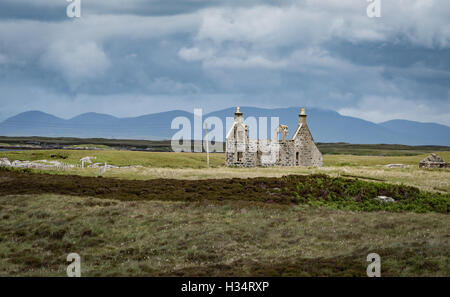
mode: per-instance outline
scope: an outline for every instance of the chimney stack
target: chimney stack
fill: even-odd
[[[235,113],[234,118],[235,122],[243,123],[241,122],[243,122],[243,113],[240,112],[240,107],[237,107],[237,109]]]
[[[299,115],[299,125],[301,124],[306,125],[306,118],[307,116],[305,112],[305,108],[301,108],[301,113]]]

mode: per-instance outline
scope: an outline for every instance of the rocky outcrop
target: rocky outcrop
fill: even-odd
[[[0,166],[11,166],[11,161],[10,163],[9,159],[5,158],[0,158]]]
[[[395,199],[391,198],[393,197],[381,196],[376,196],[378,197],[374,198],[376,200],[383,203],[396,203]]]
[[[58,161],[50,160],[44,160],[30,161],[26,160],[22,161],[18,160],[11,161],[7,158],[0,158],[0,166],[4,166],[20,168],[43,169],[55,170],[64,169],[62,170],[73,168],[80,168],[81,165],[63,163]],[[130,166],[121,166],[123,167],[102,163],[94,163],[84,167],[89,168],[105,168],[112,169],[135,168],[143,168],[145,167],[140,165]],[[85,158],[90,158],[89,160],[94,158],[88,157]]]
[[[31,161],[24,160],[24,161],[17,160],[11,161],[6,158],[1,158],[0,161],[0,166],[6,166],[20,168],[46,169],[64,168],[71,168],[75,167],[75,165],[67,164],[56,161],[43,160]]]

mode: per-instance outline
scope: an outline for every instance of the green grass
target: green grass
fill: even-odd
[[[87,156],[95,157],[92,162],[105,163],[118,166],[134,166],[138,165],[147,167],[180,168],[206,168],[206,153],[184,153],[162,152],[119,151],[119,150],[53,150],[27,150],[25,151],[0,152],[0,158],[5,157],[11,160],[28,160],[32,161],[39,160],[55,160],[71,164],[81,164],[80,159]],[[224,165],[224,154],[210,154],[210,163],[211,167],[216,167]]]
[[[88,148],[105,149],[110,149],[110,147],[106,145],[96,144],[76,144],[78,145],[73,145],[66,147],[69,148],[83,148],[88,147]]]
[[[65,276],[67,253],[76,252],[82,256],[82,276],[365,276],[367,254],[375,252],[381,255],[382,276],[450,276],[449,224],[450,169],[418,169],[418,162],[426,156],[371,156],[325,155],[325,168],[225,168],[223,154],[211,154],[212,168],[205,168],[206,156],[202,154],[133,152],[108,150],[101,151],[51,150],[42,151],[0,152],[0,157],[6,156],[11,159],[36,160],[45,159],[76,163],[83,156],[98,156],[95,161],[124,166],[149,164],[153,167],[108,170],[102,178],[96,178],[99,169],[82,169],[36,174],[36,170],[0,168],[0,276]],[[375,195],[393,196],[398,202],[394,204],[385,204],[372,200]],[[404,163],[411,167],[390,169],[383,166],[390,163]],[[437,152],[446,160],[450,159],[450,152]],[[287,174],[305,175],[281,178]],[[438,190],[447,194],[430,193]],[[330,176],[317,175],[323,172]]]
[[[79,159],[86,156],[96,157],[95,162],[124,166],[146,166],[141,168],[109,169],[102,178],[97,178],[98,169],[75,169],[64,171],[40,171],[25,169],[0,168],[0,276],[66,276],[66,255],[75,251],[82,256],[82,276],[366,276],[366,255],[375,252],[381,255],[382,276],[450,276],[450,237],[449,233],[450,169],[418,169],[418,163],[431,152],[435,152],[446,160],[450,161],[450,150],[440,147],[412,147],[379,145],[318,144],[324,154],[324,168],[295,167],[287,168],[224,168],[224,154],[211,154],[211,168],[206,168],[206,155],[199,153],[162,153],[109,150],[39,150],[0,152],[0,157],[7,157],[11,160],[56,160],[71,164],[80,164]],[[60,139],[62,145],[95,145],[117,147],[131,145],[142,148],[166,149],[167,143],[117,141]],[[398,203],[385,204],[372,199],[379,194],[393,197]],[[405,163],[409,168],[385,168],[390,163]],[[39,140],[51,142],[56,139]]]
[[[410,211],[421,213],[434,212],[448,213],[450,210],[450,194],[430,193],[421,191],[417,188],[409,186],[370,182],[356,179],[356,180],[341,178],[331,178],[325,175],[313,175],[300,177],[292,176],[287,176],[287,185],[295,184],[295,190],[291,191],[288,187],[285,190],[292,193],[300,203],[304,203],[314,206],[323,206],[340,209],[344,209],[356,211],[380,211],[380,210],[397,212]],[[395,199],[396,203],[389,203],[379,202],[373,198],[379,196],[387,196]]]
[[[182,153],[160,152],[123,151],[115,150],[103,150],[99,151],[93,150],[88,151],[84,150],[80,151],[76,150],[26,150],[24,151],[0,152],[0,157],[6,157],[12,160],[56,160],[72,164],[80,164],[80,159],[86,156],[96,157],[95,162],[104,163],[120,166],[129,166],[136,165],[149,166],[161,168],[206,168],[206,153]],[[324,155],[324,166],[373,166],[399,163],[418,166],[419,162],[429,154],[409,156],[365,156],[343,155]],[[219,167],[225,165],[225,156],[221,153],[214,153],[210,154],[210,167]],[[450,151],[437,152],[444,160],[450,160]]]
[[[309,207],[305,205],[292,206],[240,201],[213,203],[209,201],[193,202],[128,201],[57,195],[0,196],[0,276],[66,276],[66,256],[73,251],[81,255],[81,276],[362,276],[366,276],[366,258],[369,253],[375,252],[381,255],[381,276],[450,276],[450,257],[448,228],[450,221],[449,215],[433,213],[426,214],[375,212],[358,212]]]
[[[338,143],[317,143],[319,150],[324,154],[340,154],[349,155],[372,156],[411,156],[424,154],[428,154],[434,152],[449,151],[449,147],[443,146],[413,146],[393,144],[360,144]]]
[[[411,156],[367,156],[345,155],[324,155],[324,166],[378,166],[392,164],[402,164],[409,165],[418,166],[419,162],[429,155],[429,153]],[[446,160],[450,160],[450,151],[434,152]]]

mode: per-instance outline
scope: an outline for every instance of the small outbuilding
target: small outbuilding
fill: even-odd
[[[424,159],[419,163],[419,168],[450,168],[450,163],[446,162],[440,157],[437,155],[433,153],[432,153]]]

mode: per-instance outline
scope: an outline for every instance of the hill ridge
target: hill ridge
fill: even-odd
[[[69,119],[64,119],[42,111],[30,110],[11,117],[0,123],[0,135],[7,136],[32,136],[100,138],[146,139],[155,140],[170,139],[179,130],[171,128],[172,120],[177,117],[189,117],[193,126],[193,112],[181,110],[172,110],[146,114],[134,117],[116,117],[108,114],[93,112],[83,113]],[[396,119],[377,124],[363,119],[342,115],[332,110],[317,108],[306,108],[308,125],[316,142],[341,142],[367,144],[376,144],[380,143],[414,145],[439,145],[450,146],[450,127],[436,123],[424,123],[415,121]],[[258,107],[242,106],[241,110],[245,117],[269,117],[279,117],[279,123],[288,125],[291,134],[297,126],[300,107],[275,108],[271,109]],[[235,107],[231,107],[203,114],[203,119],[214,116],[223,120],[223,139],[226,132],[226,118],[234,115]],[[270,135],[270,124],[268,122],[267,135]]]

